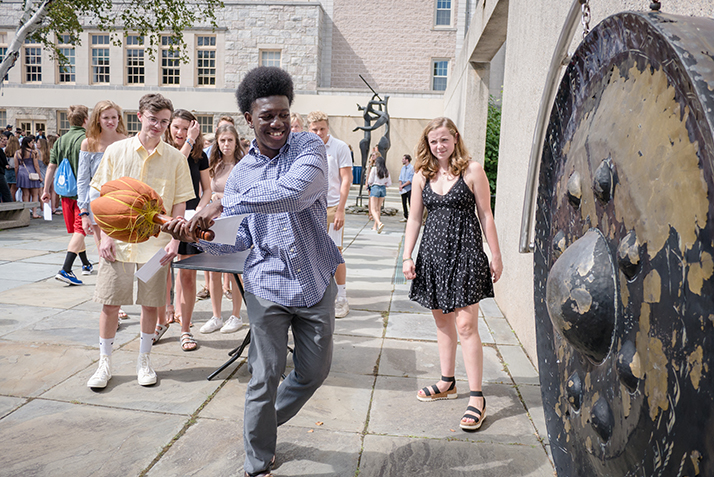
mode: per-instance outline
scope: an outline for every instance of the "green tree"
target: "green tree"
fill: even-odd
[[[186,51],[187,47],[183,37],[183,31],[197,23],[205,23],[216,28],[215,11],[224,6],[220,0],[127,0],[119,2],[104,0],[47,0],[39,1],[25,0],[23,14],[3,60],[0,64],[0,78],[4,77],[8,70],[14,66],[19,56],[21,47],[27,39],[35,40],[54,53],[55,57],[63,59],[55,41],[57,34],[69,35],[70,43],[80,45],[79,35],[83,30],[84,24],[112,34],[112,39],[115,44],[120,44],[120,37],[127,32],[144,36],[147,53],[152,60],[160,43],[161,34],[174,36],[174,48],[180,52],[182,61],[187,61]]]
[[[501,111],[501,106],[498,101],[491,95],[489,100],[487,120],[486,143],[485,152],[484,169],[488,178],[491,192],[491,203],[492,209],[495,209],[496,179],[497,175],[500,137]]]

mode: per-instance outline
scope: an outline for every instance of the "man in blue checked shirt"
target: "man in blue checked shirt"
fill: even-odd
[[[248,365],[252,376],[246,392],[244,420],[245,476],[269,476],[275,456],[277,428],[295,415],[328,376],[332,358],[336,287],[333,276],[338,265],[343,262],[340,252],[326,232],[327,157],[324,144],[316,135],[306,132],[290,133],[290,106],[293,99],[293,83],[288,73],[278,67],[258,67],[247,73],[236,93],[239,107],[255,137],[248,152],[233,170],[226,184],[223,199],[206,207],[188,223],[177,217],[163,229],[181,240],[196,242],[194,228],[208,229],[214,217],[252,213],[242,224],[234,245],[213,244],[202,240],[197,243],[206,251],[213,254],[230,253],[252,248],[244,265],[245,299],[251,326],[251,343],[248,355]],[[279,386],[280,378],[285,368],[289,326],[293,331],[295,345],[293,357],[295,368]]]

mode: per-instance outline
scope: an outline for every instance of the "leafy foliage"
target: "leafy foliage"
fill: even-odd
[[[38,1],[26,0],[24,13],[8,49],[5,61],[0,64],[0,73],[4,73],[15,64],[20,45],[28,38],[35,40],[54,53],[55,58],[63,59],[56,42],[56,35],[69,35],[69,44],[81,45],[79,36],[85,24],[111,34],[112,42],[120,46],[122,37],[128,34],[143,36],[147,54],[151,60],[155,60],[155,54],[161,44],[161,35],[172,36],[171,49],[178,51],[182,62],[189,61],[187,47],[183,37],[183,31],[199,23],[216,28],[216,10],[224,7],[221,0],[127,0],[119,2],[113,2],[109,0],[46,0]]]
[[[487,120],[486,143],[485,152],[484,169],[488,178],[491,192],[491,196],[492,208],[495,208],[496,181],[497,175],[499,150],[501,115],[501,106],[498,100],[491,95],[489,99]]]

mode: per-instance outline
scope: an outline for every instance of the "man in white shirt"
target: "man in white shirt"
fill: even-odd
[[[342,252],[342,239],[344,231],[345,208],[352,181],[352,158],[348,145],[344,142],[331,136],[329,132],[329,118],[323,111],[313,111],[307,115],[308,130],[321,138],[327,151],[328,169],[327,218],[328,232],[332,223],[335,230],[341,234],[337,245]],[[346,296],[346,263],[341,263],[335,273],[335,279],[338,289],[335,305],[335,318],[345,317],[349,312],[349,305]]]

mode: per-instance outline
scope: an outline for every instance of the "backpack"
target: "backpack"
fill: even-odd
[[[57,170],[54,180],[54,189],[57,194],[64,197],[72,197],[77,196],[77,182],[69,160],[65,157],[61,162],[57,169]],[[82,139],[80,135],[75,141],[73,148],[76,144],[77,140]]]

